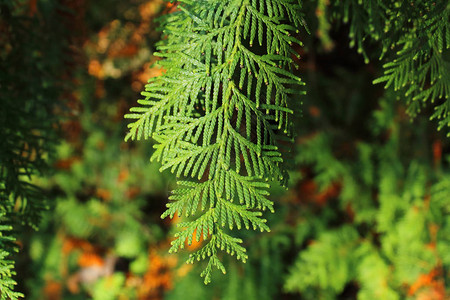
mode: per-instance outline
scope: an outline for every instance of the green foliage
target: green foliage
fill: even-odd
[[[300,224],[300,242],[313,235],[313,241],[299,254],[295,264],[291,269],[285,285],[286,290],[300,292],[305,299],[336,299],[355,284],[359,287],[355,296],[359,299],[404,299],[408,295],[403,286],[413,286],[422,274],[428,274],[443,264],[447,269],[446,239],[442,236],[448,229],[448,196],[450,192],[447,181],[448,167],[444,168],[432,164],[427,149],[429,136],[426,130],[417,130],[417,125],[409,123],[407,118],[399,118],[394,112],[402,108],[394,103],[394,93],[387,93],[380,103],[380,108],[372,113],[365,136],[368,141],[352,141],[350,145],[346,144],[341,125],[306,138],[299,147],[298,163],[312,167],[315,182],[325,191],[335,183],[342,187],[336,199],[335,215],[343,214],[336,228],[335,217],[329,219],[324,211],[313,217],[304,212],[300,214],[307,219]],[[329,224],[314,230],[313,226],[306,224],[319,222]],[[328,116],[322,116],[320,121],[327,123]],[[422,128],[426,128],[426,121],[422,120]],[[342,147],[351,148],[341,153]],[[346,224],[345,220],[351,220],[351,225]],[[349,115],[343,112],[341,118]],[[309,98],[305,98],[307,106]],[[323,103],[315,102],[317,106]]]
[[[286,287],[291,290],[295,289],[304,290],[311,285],[318,284],[323,290],[342,291],[346,283],[355,277],[351,274],[352,268],[353,260],[357,258],[354,252],[358,241],[358,235],[352,227],[344,227],[336,231],[325,232],[316,242],[309,247],[307,251],[303,251],[297,261],[297,265],[286,283]],[[329,272],[335,275],[332,277],[328,276]]]
[[[169,300],[176,299],[180,299],[188,293],[190,299],[196,300],[205,299],[213,299],[218,297],[229,300],[263,300],[278,299],[280,296],[280,288],[284,280],[285,264],[284,259],[286,254],[291,246],[291,232],[288,225],[287,227],[283,218],[276,218],[276,216],[286,216],[286,210],[280,208],[270,221],[272,221],[272,232],[266,234],[262,234],[249,231],[245,233],[245,241],[252,245],[248,250],[248,260],[246,264],[234,261],[228,257],[224,258],[227,265],[227,276],[213,280],[206,289],[204,283],[198,280],[198,270],[202,267],[199,265],[194,265],[194,269],[186,275],[174,280],[174,288],[167,293],[164,298]]]
[[[108,278],[104,278],[98,281],[94,290],[93,296],[92,298],[96,300],[113,300],[118,298],[120,291],[125,281],[125,276],[120,273],[115,273],[112,277]]]
[[[299,299],[447,299],[450,274],[450,175],[449,140],[436,131],[427,104],[436,103],[435,117],[445,126],[448,91],[448,1],[325,1],[267,0],[183,1],[165,6],[162,0],[56,1],[0,0],[0,65],[5,72],[0,73],[0,134],[4,140],[0,147],[0,298],[23,298],[14,291],[14,275],[28,299],[205,299],[262,300],[292,298]],[[127,121],[121,119],[142,86],[141,79],[159,70],[137,70],[144,62],[157,60],[150,54],[157,35],[150,25],[152,17],[165,9],[172,12],[161,19],[163,35],[157,55],[164,75],[150,80],[139,106],[131,109],[128,140],[153,139],[147,143],[124,143],[122,136]],[[62,126],[66,138],[54,152],[56,170],[50,178],[37,178],[47,170],[48,153],[53,147],[53,115],[66,115],[67,111],[73,118]],[[77,44],[85,59],[74,62],[64,46],[68,37],[61,32],[76,14],[84,35]],[[29,231],[19,223],[37,225],[47,194],[56,199],[42,219],[39,233]],[[52,108],[62,89],[71,81],[68,108]],[[202,272],[208,282],[213,268],[226,269],[228,275],[216,279],[206,288],[197,275]],[[170,202],[165,208],[171,175],[178,176],[178,186],[170,195]],[[70,12],[60,4],[78,5],[87,14]],[[304,15],[312,34],[299,33],[304,25],[300,12]],[[307,95],[303,95],[297,75],[307,82]],[[149,153],[161,163],[148,165],[145,156]],[[181,251],[176,255],[165,254],[170,247],[172,252],[184,247],[196,252]],[[172,243],[172,226],[181,227]],[[181,264],[205,258],[205,264]],[[71,26],[70,39],[81,33]],[[291,69],[292,58],[299,64],[300,70]],[[389,88],[372,84],[376,77]],[[303,102],[303,116],[296,107]],[[62,73],[63,65],[74,72]],[[16,261],[17,243],[21,250]],[[277,182],[289,187],[288,193]]]
[[[0,70],[0,99],[1,103],[0,114],[0,135],[2,139],[0,146],[0,211],[3,229],[14,228],[16,232],[10,234],[12,240],[21,229],[20,225],[28,225],[34,228],[38,227],[42,211],[47,208],[45,192],[32,182],[34,177],[43,175],[47,168],[48,156],[55,143],[55,121],[53,111],[61,90],[60,80],[57,76],[62,73],[64,66],[61,52],[64,47],[63,26],[55,29],[55,24],[59,24],[60,19],[56,14],[56,9],[59,5],[54,1],[46,1],[42,16],[30,16],[24,8],[24,1],[9,1],[1,0],[0,5]],[[16,299],[20,294],[10,291],[14,283],[10,276],[14,274],[12,270],[12,252],[2,243],[0,247],[2,266],[2,273],[0,281],[2,299]]]
[[[115,110],[106,111],[103,104],[94,109],[90,100],[94,93],[93,88],[88,85],[83,88],[85,111],[81,123],[83,132],[93,132],[82,143],[83,160],[78,160],[78,147],[65,141],[57,147],[55,155],[63,161],[71,161],[68,169],[57,170],[50,179],[42,181],[41,185],[47,189],[56,190],[55,205],[43,220],[39,232],[25,237],[31,240],[29,254],[33,262],[32,269],[37,274],[26,283],[30,291],[28,299],[41,299],[46,280],[69,281],[77,276],[81,278],[77,283],[80,287],[80,292],[75,296],[67,288],[62,290],[62,299],[84,299],[91,298],[100,300],[113,299],[125,295],[133,299],[134,290],[124,287],[125,276],[123,272],[114,272],[114,263],[110,266],[112,271],[106,276],[99,276],[97,280],[89,280],[89,274],[95,274],[96,270],[90,266],[81,266],[77,263],[86,249],[65,250],[72,239],[86,242],[96,249],[95,254],[107,261],[108,257],[129,262],[129,275],[144,274],[149,267],[148,256],[149,245],[156,244],[164,237],[164,228],[158,223],[159,215],[149,208],[149,201],[154,201],[160,198],[164,199],[168,182],[168,174],[158,174],[158,165],[147,166],[143,155],[152,149],[143,145],[126,151],[121,151],[120,147],[125,147],[120,131],[108,135],[104,132],[111,130],[117,126],[117,122],[112,121],[117,114]],[[139,189],[139,197],[129,194],[139,186],[142,178],[150,178],[149,184]],[[103,119],[95,121],[98,114],[102,115]],[[61,266],[65,266],[70,272],[64,272]],[[103,249],[108,249],[107,255]],[[142,157],[141,161],[135,158]]]
[[[172,217],[176,214],[187,217],[198,215],[196,219],[178,224],[183,230],[177,234],[170,251],[175,252],[194,241],[207,240],[202,248],[190,256],[187,262],[208,259],[208,264],[202,275],[207,283],[211,281],[211,268],[216,267],[225,273],[225,269],[217,256],[220,249],[245,262],[247,257],[240,238],[233,237],[226,229],[240,228],[269,231],[260,211],[273,210],[273,204],[267,197],[269,184],[265,181],[276,180],[286,184],[287,174],[283,165],[284,142],[290,141],[292,126],[291,116],[296,105],[290,104],[290,96],[303,93],[299,88],[302,84],[301,80],[290,72],[291,64],[292,43],[301,43],[293,36],[303,24],[300,13],[301,6],[295,1],[216,1],[203,1],[179,1],[178,10],[164,19],[163,32],[168,36],[159,47],[162,67],[166,72],[161,76],[151,79],[142,95],[146,98],[137,102],[142,105],[133,109],[125,118],[136,119],[129,126],[130,131],[125,139],[146,139],[151,137],[157,142],[152,159],[162,162],[161,170],[170,169],[180,180],[162,217]]]
[[[10,236],[11,226],[4,225],[4,213],[0,211],[0,278],[0,299],[4,300],[13,299],[18,299],[19,297],[23,297],[23,294],[14,291],[14,287],[17,283],[11,278],[15,275],[14,266],[14,262],[9,259],[10,253],[17,248],[13,244],[16,238]]]
[[[435,238],[437,243],[436,247],[442,258],[443,263],[447,266],[450,265],[450,203],[449,199],[450,191],[450,177],[448,174],[439,181],[439,182],[433,185],[431,193],[432,196],[430,206],[430,213],[428,217],[429,220],[435,220],[436,224],[439,228]]]
[[[431,119],[439,119],[439,130],[450,126],[449,98],[450,93],[450,4],[446,1],[383,1],[379,0],[361,1],[346,0],[334,3],[331,13],[332,17],[344,23],[350,23],[350,46],[357,46],[358,52],[363,54],[368,64],[370,58],[364,49],[364,42],[370,39],[381,42],[382,49],[379,54],[383,58],[387,58],[384,68],[384,75],[376,79],[373,83],[385,83],[385,88],[392,88],[398,92],[399,98],[404,99],[408,105],[408,113],[414,117],[420,112],[425,102],[437,103]]]

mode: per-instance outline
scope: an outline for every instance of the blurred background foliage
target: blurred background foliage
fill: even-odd
[[[245,265],[228,260],[228,275],[216,275],[210,285],[204,286],[196,266],[184,264],[187,253],[169,255],[170,233],[176,220],[161,220],[170,188],[176,183],[169,173],[158,173],[159,166],[148,162],[151,143],[123,143],[126,126],[123,116],[136,101],[147,79],[162,72],[151,65],[157,60],[152,54],[160,36],[155,19],[174,8],[163,0],[11,0],[0,0],[1,14],[1,136],[6,141],[29,140],[18,147],[25,151],[33,147],[41,154],[30,169],[38,175],[41,169],[52,171],[46,176],[25,178],[20,174],[9,175],[9,181],[39,189],[38,193],[23,196],[40,198],[31,202],[48,207],[40,221],[35,217],[32,225],[40,224],[37,232],[27,225],[13,232],[18,242],[13,243],[2,233],[11,227],[1,227],[0,243],[20,250],[15,259],[17,290],[26,294],[25,299],[259,299],[400,299],[443,300],[449,298],[450,258],[450,144],[428,119],[426,109],[411,120],[396,94],[372,83],[382,72],[381,62],[364,63],[364,57],[349,47],[349,27],[329,22],[329,1],[305,1],[306,20],[312,34],[300,33],[306,47],[297,50],[301,56],[299,74],[307,84],[307,96],[303,97],[303,115],[297,122],[296,166],[292,168],[289,191],[273,189],[271,196],[275,203],[276,213],[268,216],[272,231],[268,233],[243,232],[250,259]],[[2,215],[15,222],[24,211],[9,197],[13,191],[11,183],[2,190]],[[18,159],[1,152],[2,182],[6,181],[5,164]],[[1,268],[6,258],[0,253]],[[28,134],[16,137],[16,131]],[[36,207],[26,208],[32,214]],[[188,250],[199,246],[195,243]]]

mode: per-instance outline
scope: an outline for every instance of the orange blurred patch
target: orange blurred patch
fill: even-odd
[[[170,13],[175,12],[178,8],[177,9],[178,4],[175,2],[171,3],[170,1],[169,4],[168,2],[164,11],[164,13]]]
[[[119,173],[119,175],[117,181],[120,183],[126,181],[129,177],[130,173],[129,173],[128,169],[121,169]]]
[[[78,265],[81,267],[100,266],[104,265],[104,261],[103,258],[96,254],[91,252],[85,252],[81,254],[78,260]]]
[[[57,300],[62,299],[61,297],[62,291],[62,287],[61,283],[54,281],[50,281],[47,281],[43,292],[45,296],[45,299],[50,300]]]
[[[97,188],[96,192],[96,196],[101,199],[105,201],[109,201],[111,198],[111,192],[109,190],[102,188]]]
[[[437,165],[441,162],[442,158],[442,141],[440,140],[436,140],[432,145],[433,159],[435,166]]]
[[[94,247],[88,242],[84,240],[75,238],[66,238],[63,243],[62,249],[63,253],[67,255],[68,254],[73,251],[76,250],[80,249],[84,251],[94,251]]]
[[[445,286],[442,277],[442,272],[440,268],[434,268],[431,272],[427,274],[423,274],[419,276],[415,283],[410,286],[408,293],[409,296],[413,296],[417,294],[417,299],[426,300],[445,300],[446,295]]]
[[[103,266],[105,263],[105,261],[99,253],[101,252],[99,248],[84,240],[75,238],[66,238],[63,243],[62,250],[63,254],[68,255],[72,252],[76,250],[82,251],[78,259],[78,264],[80,267]]]
[[[67,159],[61,159],[57,161],[54,164],[55,169],[66,170],[70,169],[73,164],[81,160],[81,158],[75,156]]]
[[[351,204],[349,203],[348,203],[345,208],[345,210],[347,214],[353,222],[355,216],[355,212]]]
[[[82,130],[82,126],[78,120],[68,120],[70,121],[63,122],[61,125],[61,129],[65,136],[65,138],[68,142],[72,143],[76,142],[79,138],[81,134]]]
[[[127,44],[129,45],[124,45],[121,47],[113,48],[108,52],[108,56],[111,58],[118,58],[129,57],[133,56],[137,54],[139,50],[138,46],[134,44]]]
[[[29,9],[28,13],[30,17],[33,17],[37,12],[37,0],[29,0],[28,4],[29,8]]]
[[[304,199],[312,199],[314,196],[317,190],[317,187],[314,181],[312,180],[307,180],[300,185],[299,190],[299,196]],[[299,203],[300,201],[301,203],[301,199],[297,199]]]
[[[149,254],[149,268],[146,274],[144,275],[142,284],[138,290],[138,295],[139,299],[162,299],[165,291],[166,291],[172,288],[173,280],[173,275],[172,271],[177,263],[177,259],[175,255],[170,255],[160,256],[155,249],[152,249]]]
[[[338,183],[334,183],[321,192],[318,192],[318,188],[316,183],[312,180],[306,180],[301,183],[299,187],[295,198],[295,202],[303,202],[308,203],[308,202],[317,204],[320,206],[326,205],[329,200],[337,197],[340,193],[341,189],[341,185]]]
[[[430,289],[421,292],[417,294],[416,300],[447,300],[450,298],[446,298],[445,292],[444,288],[445,290],[444,284],[442,284],[442,288],[437,289],[439,290],[434,289]]]
[[[323,191],[315,195],[315,202],[319,204],[320,205],[325,205],[328,201],[329,199],[336,198],[340,193],[341,189],[341,185],[337,183],[334,183],[328,187]]]
[[[95,96],[97,99],[101,99],[105,97],[106,94],[106,90],[104,85],[104,81],[102,80],[98,80],[96,81],[95,90]]]
[[[192,270],[193,266],[192,264],[184,264],[179,268],[178,269],[176,275],[179,277],[184,277]]]
[[[133,74],[133,79],[145,85],[148,81],[150,77],[151,78],[159,76],[163,74],[165,70],[160,67],[155,65],[155,63],[159,60],[157,57],[153,57],[151,61],[145,64],[144,65],[141,70]]]
[[[309,108],[309,112],[311,116],[315,117],[319,117],[321,113],[320,109],[318,107],[314,106],[310,106]]]
[[[315,12],[316,16],[319,17],[323,16],[324,14],[323,10],[322,10],[318,8],[317,8]]]
[[[429,229],[431,241],[435,243],[437,240],[437,234],[439,230],[439,226],[437,224],[431,223],[428,227]]]
[[[99,61],[94,59],[89,62],[88,70],[89,74],[100,79],[102,79],[104,76],[103,68],[100,62]]]
[[[152,25],[152,20],[158,15],[160,9],[164,2],[165,1],[159,0],[152,0],[154,1],[149,1],[139,6],[139,12],[141,16],[142,20],[140,25],[133,33],[131,40],[136,43],[139,43],[143,41],[145,35],[147,35]]]
[[[139,12],[143,20],[148,20],[153,17],[156,13],[158,9],[161,4],[161,1],[149,1],[139,6]]]
[[[135,198],[140,194],[141,190],[139,187],[130,187],[126,192],[126,197],[129,199],[133,199]]]
[[[436,249],[436,243],[432,242],[430,243],[429,243],[425,245],[427,249],[434,250]]]

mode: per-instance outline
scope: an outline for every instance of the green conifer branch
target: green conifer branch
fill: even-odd
[[[0,300],[18,299],[24,295],[19,292],[14,291],[15,286],[17,283],[13,278],[16,274],[14,270],[14,261],[11,260],[11,254],[17,250],[14,244],[15,238],[9,235],[9,233],[12,229],[12,226],[6,224],[10,221],[5,218],[5,212],[0,211]],[[0,199],[2,202],[6,199]]]
[[[378,0],[362,1],[347,0],[334,3],[332,14],[334,19],[350,24],[350,46],[357,46],[358,52],[364,55],[366,63],[370,62],[363,43],[370,38],[381,43],[380,59],[387,58],[388,60],[384,65],[384,74],[375,80],[374,83],[384,83],[386,88],[392,88],[398,92],[398,96],[408,104],[408,113],[414,117],[419,113],[426,102],[437,103],[434,114],[430,118],[439,120],[438,130],[450,127],[450,15],[450,5],[448,1],[386,1]]]
[[[208,259],[207,267],[202,274],[206,283],[210,282],[213,266],[225,272],[218,255],[219,250],[224,251],[244,262],[247,258],[241,240],[233,237],[230,232],[235,228],[269,231],[266,220],[262,218],[262,211],[268,209],[273,212],[273,204],[268,198],[268,181],[275,180],[285,183],[288,177],[283,164],[284,150],[280,142],[290,139],[293,109],[290,103],[292,96],[301,94],[302,81],[292,73],[291,44],[301,44],[294,36],[302,24],[299,2],[292,0],[235,0],[223,1],[213,0],[191,1],[179,1],[177,11],[166,17],[163,24],[163,31],[168,37],[159,46],[161,65],[166,72],[161,76],[151,80],[142,95],[146,98],[137,102],[142,106],[133,108],[126,118],[134,120],[130,125],[126,141],[153,138],[156,142],[152,159],[162,163],[161,170],[169,169],[180,179],[178,188],[173,191],[168,208],[162,217],[172,217],[177,213],[181,216],[196,218],[179,224],[182,229],[172,243],[171,252],[175,252],[192,242],[195,236],[196,241],[204,240],[204,246],[189,258],[188,262]]]

